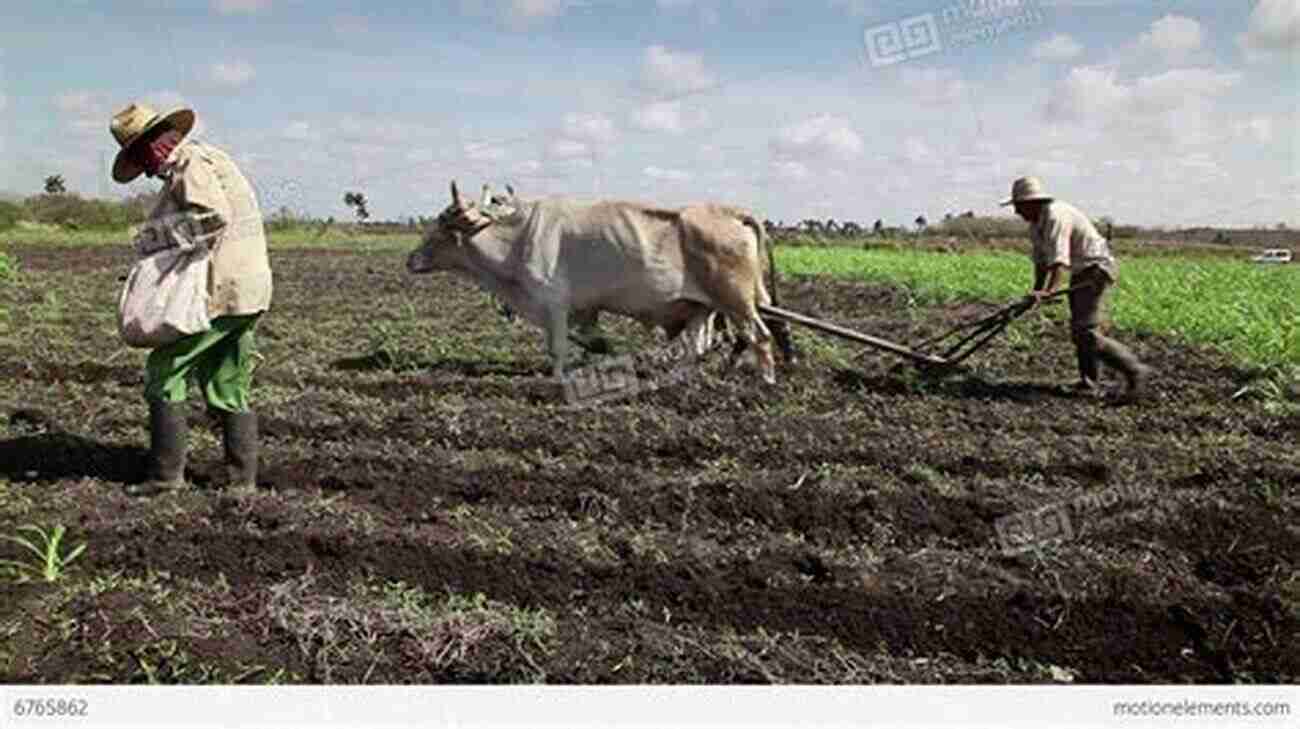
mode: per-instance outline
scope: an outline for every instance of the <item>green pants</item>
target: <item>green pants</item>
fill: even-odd
[[[186,401],[187,393],[187,380],[192,376],[202,388],[208,407],[231,412],[248,412],[252,376],[252,358],[254,347],[254,329],[260,314],[218,317],[212,321],[210,330],[185,337],[173,343],[153,350],[147,359],[145,394],[147,400],[174,403]]]

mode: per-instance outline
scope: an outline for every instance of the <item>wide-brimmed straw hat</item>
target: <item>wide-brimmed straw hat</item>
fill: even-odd
[[[178,109],[164,116],[147,105],[136,103],[132,103],[114,115],[110,125],[110,131],[121,147],[113,164],[112,177],[117,183],[127,183],[134,179],[144,171],[131,153],[132,146],[141,140],[152,130],[164,123],[168,124],[184,138],[193,128],[195,121],[195,113],[189,109]]]
[[[1010,198],[1000,203],[1001,207],[1018,202],[1043,201],[1052,200],[1052,196],[1044,192],[1041,182],[1038,178],[1030,176],[1018,179],[1014,181]]]

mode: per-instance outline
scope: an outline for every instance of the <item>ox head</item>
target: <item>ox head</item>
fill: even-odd
[[[499,211],[462,198],[454,179],[451,183],[451,203],[424,232],[420,246],[408,256],[407,268],[410,273],[423,273],[450,268],[458,258],[467,242],[480,232],[491,225],[499,215]],[[484,200],[491,200],[489,189],[484,185]]]

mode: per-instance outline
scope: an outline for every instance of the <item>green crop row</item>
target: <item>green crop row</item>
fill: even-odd
[[[1300,265],[1267,266],[1238,261],[1137,258],[1121,261],[1119,282],[1109,301],[1112,321],[1123,329],[1168,335],[1222,349],[1245,363],[1262,366],[1300,364]],[[1027,255],[1004,253],[967,253],[956,255],[909,251],[866,251],[850,248],[786,248],[777,250],[778,271],[797,275],[829,275],[856,280],[902,285],[923,302],[938,303],[961,300],[1011,300],[1027,292],[1032,285],[1033,267]]]

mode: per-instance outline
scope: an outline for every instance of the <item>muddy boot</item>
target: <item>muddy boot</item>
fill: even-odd
[[[1110,339],[1101,336],[1098,349],[1098,355],[1103,362],[1122,373],[1126,381],[1126,386],[1120,397],[1120,402],[1129,403],[1139,400],[1145,393],[1146,384],[1152,372],[1151,368],[1141,363],[1127,347]]]
[[[1087,339],[1080,341],[1076,341],[1076,353],[1079,376],[1079,381],[1071,388],[1075,394],[1084,397],[1096,397],[1101,394],[1100,385],[1100,361],[1098,353],[1093,343]]]
[[[223,440],[228,479],[227,489],[232,492],[252,492],[256,490],[259,445],[257,415],[252,411],[239,413],[221,410],[220,415],[223,433]]]
[[[149,401],[150,446],[147,481],[137,484],[129,484],[123,489],[128,496],[150,496],[184,487],[183,473],[186,459],[187,441],[186,403],[170,403]]]

